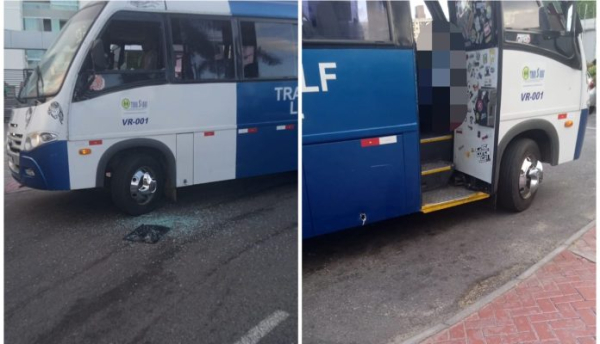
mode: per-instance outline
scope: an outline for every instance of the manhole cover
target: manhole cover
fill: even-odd
[[[155,244],[157,242],[161,239],[163,235],[167,233],[171,228],[163,226],[155,225],[141,225],[133,231],[124,237],[124,240],[135,242],[139,242]]]

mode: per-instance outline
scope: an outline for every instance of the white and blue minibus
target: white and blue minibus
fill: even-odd
[[[21,185],[44,190],[71,190],[102,187],[110,189],[114,203],[125,212],[136,215],[148,212],[156,207],[163,196],[174,198],[176,188],[198,184],[297,170],[297,3],[292,1],[247,2],[239,1],[111,1],[92,3],[84,7],[70,19],[25,83],[19,95],[20,107],[16,108],[8,125],[7,150],[11,174]]]
[[[303,236],[307,238],[417,212],[427,213],[487,198],[510,210],[523,211],[530,206],[543,179],[542,162],[555,165],[580,158],[587,118],[586,65],[581,36],[582,29],[574,1],[424,1],[432,17],[430,26],[413,27],[409,1],[303,1],[302,6],[303,167]],[[465,82],[454,89],[450,82],[454,78]],[[413,37],[418,28],[421,32],[418,40]],[[429,42],[422,35],[429,29]]]

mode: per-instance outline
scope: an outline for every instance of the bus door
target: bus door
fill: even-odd
[[[420,207],[418,126],[416,108],[415,69],[409,2],[360,1],[302,1],[303,59],[303,235],[307,237],[365,224],[418,211]]]
[[[438,1],[425,1],[425,7],[416,6],[415,25],[419,104],[422,212],[426,213],[490,197],[491,190],[496,132],[497,128],[499,56],[497,37],[496,4],[492,1],[444,1],[445,9]]]

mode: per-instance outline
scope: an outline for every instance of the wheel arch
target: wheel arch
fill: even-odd
[[[541,119],[531,119],[518,124],[511,128],[503,137],[498,145],[498,149],[496,157],[494,185],[494,193],[498,189],[500,169],[506,148],[512,143],[521,138],[530,138],[536,142],[540,150],[542,161],[550,164],[553,166],[558,165],[560,144],[558,134],[554,126],[548,121]]]
[[[144,150],[158,154],[159,157],[165,165],[166,183],[166,190],[169,195],[169,191],[175,189],[176,167],[176,162],[174,154],[166,144],[158,140],[143,138],[137,138],[121,141],[116,143],[106,150],[100,159],[98,164],[96,178],[96,187],[104,187],[106,178],[105,174],[112,161],[127,151]]]

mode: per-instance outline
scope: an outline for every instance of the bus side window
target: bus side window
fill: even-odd
[[[162,30],[160,22],[148,21],[116,20],[112,20],[102,36],[109,62],[108,70],[135,71],[143,70],[147,71],[160,70],[164,69],[164,60],[162,52]]]
[[[556,1],[542,1],[540,6],[538,1],[507,1],[502,3],[503,11],[505,34],[505,40],[510,43],[515,43],[529,45],[540,48],[549,52],[558,54],[565,58],[569,59],[575,56],[576,40],[575,42],[574,26],[569,23],[574,18],[569,10],[569,6],[574,6],[566,2]]]
[[[302,1],[302,7],[303,17],[302,22],[303,28],[303,39],[312,40],[345,40],[358,41],[391,42],[390,27],[388,17],[388,9],[386,3],[382,1],[376,1],[356,0],[354,1]]]
[[[173,49],[175,78],[179,80],[213,80],[234,79],[234,68],[232,28],[230,20],[212,20],[190,17],[175,17],[171,19]]]
[[[127,88],[166,82],[164,45],[162,21],[152,14],[119,12],[108,23],[99,38],[104,48],[104,54],[106,58],[106,67],[99,70],[92,70],[91,57],[91,52],[86,59],[80,73],[75,98],[81,100],[89,98],[109,92]]]
[[[269,22],[253,22],[241,21],[241,27],[242,45],[243,75],[245,79],[253,79],[260,78],[264,79],[297,78],[297,26],[292,24]]]

